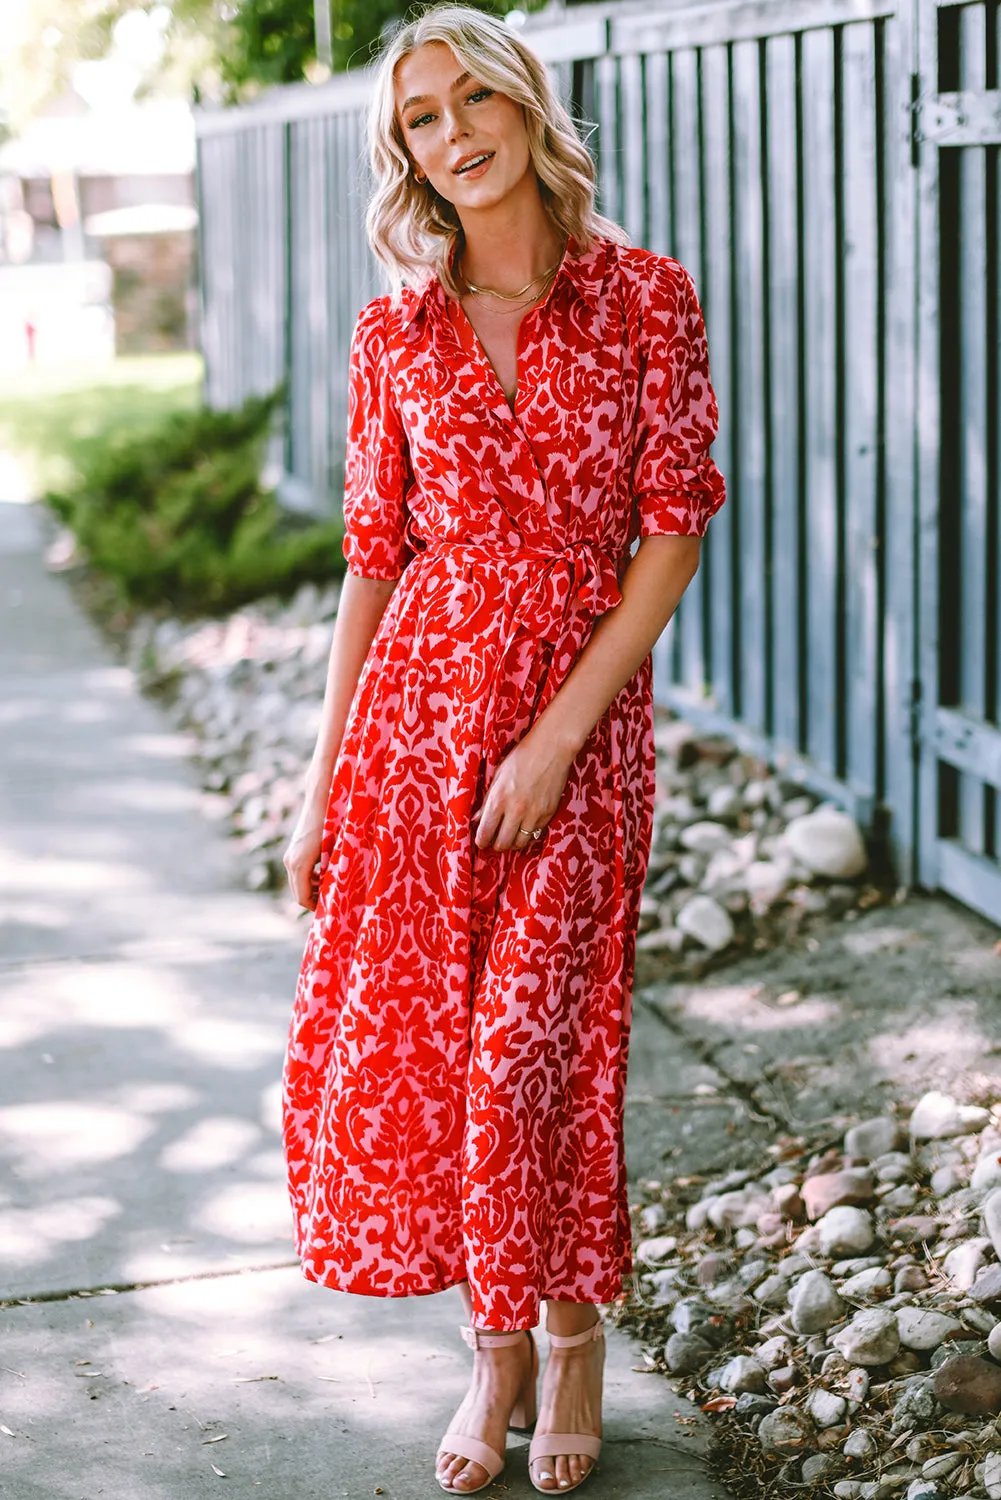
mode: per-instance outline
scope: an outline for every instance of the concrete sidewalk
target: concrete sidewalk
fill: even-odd
[[[224,835],[204,816],[184,737],[173,733],[108,654],[61,581],[44,571],[38,519],[29,507],[0,504],[0,1148],[0,1296],[15,1304],[0,1311],[0,1493],[23,1500],[183,1500],[209,1493],[301,1500],[378,1494],[405,1500],[440,1494],[432,1470],[435,1444],[465,1389],[469,1357],[456,1332],[463,1313],[457,1292],[389,1303],[327,1292],[303,1280],[292,1253],[279,1131],[279,1077],[291,1000],[305,929],[268,898],[241,892]],[[605,1451],[589,1496],[705,1500],[723,1495],[698,1462],[705,1429],[686,1426],[691,1410],[660,1377],[638,1373],[639,1351],[613,1330],[609,1340]],[[690,1090],[700,1064],[642,1005],[637,1011],[640,1115],[654,1073],[659,1091]],[[529,1496],[524,1441],[512,1440],[507,1473],[490,1493]],[[638,1125],[636,1173],[663,1160],[663,1130]]]

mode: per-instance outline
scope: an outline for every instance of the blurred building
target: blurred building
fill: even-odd
[[[9,369],[27,361],[186,349],[195,346],[194,267],[196,216],[194,184],[194,129],[187,104],[176,100],[117,101],[95,107],[70,90],[29,125],[22,135],[0,147],[0,365]]]

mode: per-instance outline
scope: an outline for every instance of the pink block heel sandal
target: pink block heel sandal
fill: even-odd
[[[528,1337],[531,1348],[530,1370],[509,1418],[509,1430],[524,1433],[532,1431],[537,1413],[538,1348],[530,1329],[505,1333],[484,1331],[462,1326],[459,1330],[463,1339],[472,1349],[504,1347],[519,1342],[524,1334]],[[503,1472],[505,1461],[503,1455],[475,1436],[449,1429],[440,1441],[439,1450],[455,1454],[479,1464],[487,1471],[488,1479],[474,1489],[458,1488],[438,1481],[441,1489],[450,1494],[472,1495],[486,1488]]]
[[[593,1473],[601,1451],[602,1439],[589,1434],[571,1433],[542,1433],[532,1438],[529,1449],[528,1467],[530,1480],[537,1491],[547,1494],[565,1494],[578,1487]],[[532,1468],[534,1462],[540,1459],[582,1454],[593,1459],[592,1465],[576,1484],[558,1485],[545,1489],[536,1481]],[[570,1336],[559,1336],[548,1332],[550,1345],[556,1349],[578,1346],[604,1337],[603,1319],[600,1314],[595,1324],[581,1333]]]

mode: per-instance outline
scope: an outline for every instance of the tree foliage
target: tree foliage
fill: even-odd
[[[116,23],[137,11],[153,18],[162,34],[163,48],[140,81],[140,90],[179,89],[206,100],[236,103],[270,86],[325,76],[316,59],[313,0],[17,0],[16,21],[0,29],[0,111],[19,125],[72,80],[75,64],[115,55]],[[371,63],[389,30],[423,9],[428,0],[330,0],[333,71],[337,72]],[[465,0],[478,9],[502,16],[516,6],[526,11],[543,9],[548,0]]]

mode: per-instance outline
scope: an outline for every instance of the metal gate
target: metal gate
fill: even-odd
[[[917,384],[916,437],[918,562],[917,659],[917,810],[919,882],[928,889],[941,888],[996,921],[1001,921],[1001,488],[999,349],[1001,334],[1001,244],[998,237],[1001,188],[1001,49],[997,0],[967,4],[916,0],[913,157],[916,181]]]

